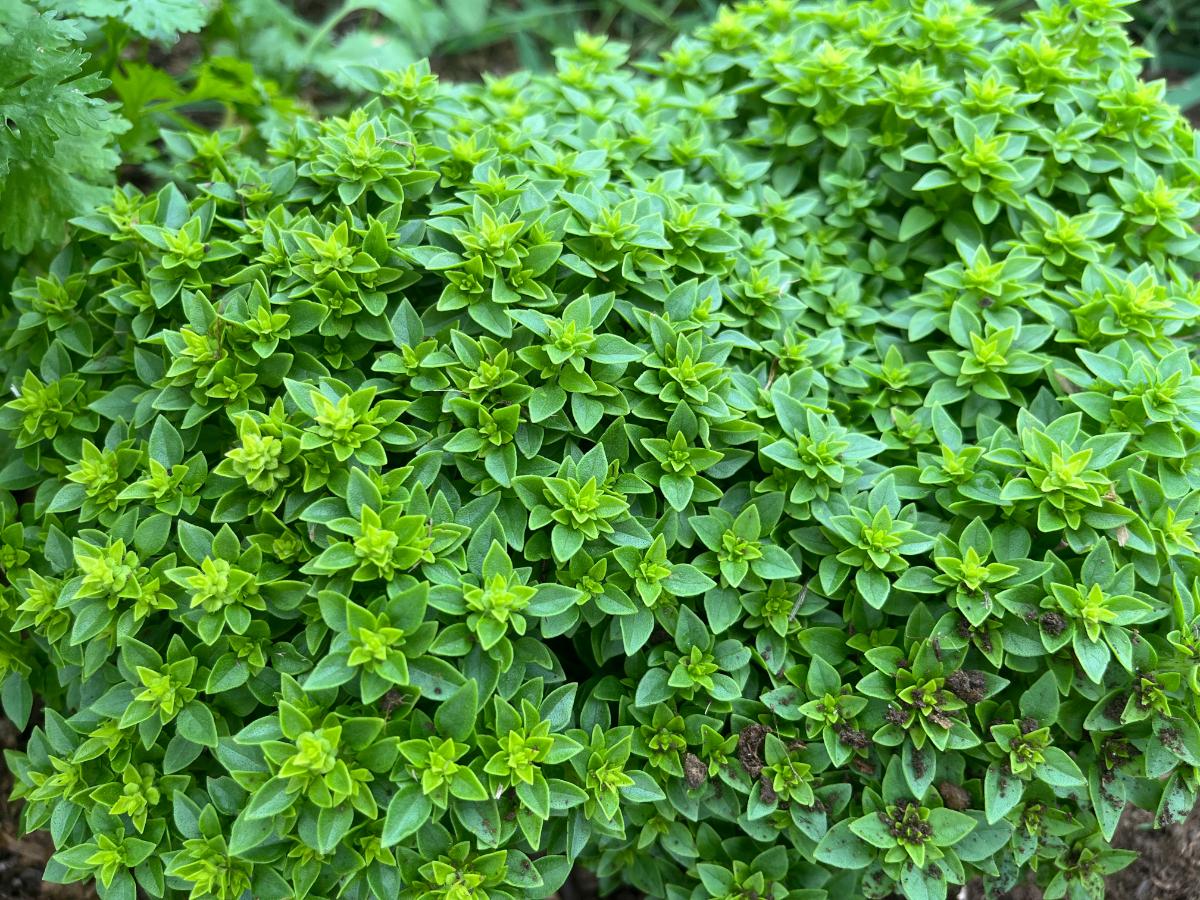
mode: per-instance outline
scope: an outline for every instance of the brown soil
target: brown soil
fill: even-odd
[[[687,753],[685,757],[683,766],[687,784],[690,789],[695,789],[701,787],[707,780],[708,776],[707,771],[707,767],[703,761],[693,753]]]
[[[757,778],[764,766],[762,750],[766,735],[772,731],[771,727],[753,723],[744,728],[740,734],[737,747],[737,756],[742,766],[751,778]]]
[[[971,803],[971,798],[968,792],[958,785],[948,781],[943,781],[936,787],[944,803],[950,809],[961,811],[968,809]]]
[[[946,679],[946,687],[960,699],[969,704],[979,703],[984,698],[986,691],[986,681],[982,672],[975,670],[958,670],[950,674]]]
[[[1136,810],[1125,816],[1115,842],[1118,846],[1136,850],[1141,854],[1135,862],[1109,879],[1109,895],[1120,900],[1196,900],[1200,895],[1200,806],[1183,823],[1160,830],[1151,830],[1152,814]]]
[[[1126,813],[1114,838],[1114,846],[1136,850],[1140,855],[1130,866],[1110,877],[1107,883],[1107,896],[1113,900],[1198,900],[1200,896],[1200,807],[1196,807],[1186,822],[1156,830],[1151,828],[1153,814],[1134,809]],[[1024,885],[1004,896],[1001,900],[1042,900],[1042,892],[1033,885]],[[971,884],[967,894],[968,900],[983,900],[984,895],[979,883]]]

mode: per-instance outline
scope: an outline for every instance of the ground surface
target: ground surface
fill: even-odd
[[[1197,808],[1185,823],[1160,831],[1149,830],[1151,814],[1138,811],[1127,816],[1118,837],[1119,846],[1136,850],[1142,855],[1131,866],[1109,879],[1109,893],[1112,900],[1197,900],[1200,896],[1200,808]]]

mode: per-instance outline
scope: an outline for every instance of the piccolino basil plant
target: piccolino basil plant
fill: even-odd
[[[19,728],[45,708],[23,751],[7,754],[27,829],[50,829],[52,882],[95,880],[103,899],[549,898],[576,865],[662,900],[880,898],[943,900],[980,876],[991,896],[1031,877],[1050,898],[1102,898],[1105,877],[1132,859],[1110,843],[1127,804],[1152,810],[1159,826],[1187,816],[1200,784],[1200,372],[1192,353],[1200,321],[1200,168],[1194,131],[1139,74],[1120,0],[1045,0],[1018,25],[959,0],[799,3],[758,0],[731,9],[635,71],[623,46],[588,36],[558,54],[557,71],[447,87],[425,67],[353,73],[376,98],[347,116],[167,138],[175,179],[154,193],[128,186],[74,225],[73,239],[46,270],[23,273],[0,322],[5,401],[0,412],[0,696]]]

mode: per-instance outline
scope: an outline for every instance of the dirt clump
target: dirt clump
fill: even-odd
[[[1060,614],[1053,612],[1046,612],[1040,618],[1040,624],[1043,630],[1048,634],[1055,637],[1059,635],[1066,629],[1067,625],[1066,621]]]
[[[760,797],[762,802],[767,805],[772,805],[779,799],[776,791],[766,778],[759,783]]]
[[[971,807],[971,798],[969,793],[960,786],[948,781],[944,781],[938,784],[937,789],[946,807],[958,811],[963,811]]]
[[[742,766],[751,778],[757,778],[764,766],[762,750],[766,735],[773,731],[770,727],[758,723],[754,723],[745,727],[740,734],[737,746],[737,756]]]
[[[1105,707],[1104,714],[1106,718],[1115,723],[1120,723],[1127,703],[1127,697],[1125,693],[1121,692],[1113,696],[1113,697]]]
[[[923,754],[914,753],[911,761],[913,772],[918,779],[923,779],[928,771],[927,763]]]
[[[946,687],[961,700],[969,704],[974,704],[983,700],[986,693],[986,679],[981,671],[964,669],[952,672],[946,679]]]
[[[872,742],[869,736],[865,731],[858,729],[847,727],[843,727],[838,730],[838,735],[840,742],[848,746],[858,749],[864,749],[870,746]]]

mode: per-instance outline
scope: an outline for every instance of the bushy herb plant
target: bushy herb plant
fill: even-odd
[[[960,2],[819,4],[760,0],[726,11],[634,76],[621,46],[585,36],[558,56],[558,72],[446,88],[423,68],[355,74],[378,98],[349,115],[268,132],[262,155],[237,132],[171,138],[177,181],[148,196],[129,186],[77,224],[76,240],[47,268],[19,280],[3,325],[0,489],[3,709],[24,727],[37,694],[46,708],[23,753],[9,753],[27,828],[48,828],[58,848],[48,878],[97,881],[103,898],[534,898],[552,895],[576,864],[660,898],[944,898],[978,875],[994,893],[1032,874],[1050,899],[1102,897],[1104,878],[1131,858],[1108,843],[1128,803],[1175,822],[1194,806],[1200,772],[1200,379],[1190,350],[1199,317],[1196,138],[1155,84],[1140,83],[1119,0],[1048,1],[1018,26]]]

